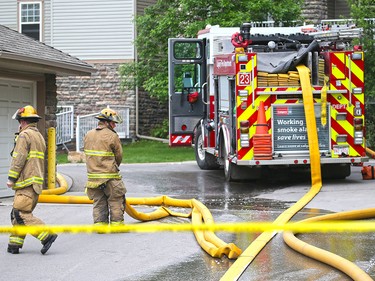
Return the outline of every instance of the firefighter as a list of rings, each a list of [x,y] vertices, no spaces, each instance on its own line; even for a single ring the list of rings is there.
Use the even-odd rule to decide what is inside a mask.
[[[84,150],[86,158],[87,174],[88,180],[86,184],[86,192],[88,196],[93,201],[93,216],[94,224],[99,225],[106,225],[110,223],[113,225],[120,225],[124,223],[125,200],[126,189],[119,172],[119,167],[122,160],[122,146],[119,137],[114,129],[118,123],[122,123],[122,118],[113,110],[109,108],[105,108],[95,118],[99,120],[98,125],[95,129],[90,130],[86,135],[84,139]]]
[[[45,156],[46,145],[43,137],[37,128],[37,123],[41,118],[32,106],[28,105],[17,110],[13,117],[20,123],[19,132],[16,133],[14,150],[11,153],[12,159],[8,175],[7,186],[15,191],[13,206],[11,213],[11,221],[13,225],[44,225],[43,221],[32,214],[37,204],[39,195],[42,191],[44,182]],[[52,244],[58,236],[44,231],[33,236],[41,241],[42,245],[41,253],[44,254],[48,251]],[[23,245],[25,236],[13,234],[10,237],[7,252],[14,254],[18,254]]]

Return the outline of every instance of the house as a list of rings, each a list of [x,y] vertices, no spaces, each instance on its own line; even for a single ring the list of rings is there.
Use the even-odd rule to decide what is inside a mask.
[[[11,118],[17,109],[26,105],[30,104],[34,106],[40,115],[44,117],[38,124],[41,133],[46,137],[48,128],[56,126],[56,116],[55,116],[57,105],[56,76],[76,75],[81,76],[81,75],[88,76],[96,70],[89,64],[38,41],[28,37],[0,24],[0,118],[1,122],[0,149],[0,182],[4,183],[0,188],[0,197],[10,195],[11,191],[5,185],[11,158],[9,153],[12,151],[14,143],[14,133],[18,131],[19,123]]]
[[[140,93],[141,97],[134,91],[123,92],[120,88],[120,81],[117,67],[124,63],[134,61],[135,55],[135,49],[133,42],[135,37],[134,16],[143,12],[144,8],[156,2],[156,0],[108,0],[104,1],[92,0],[45,0],[41,1],[23,0],[1,0],[0,5],[0,23],[71,55],[94,66],[99,71],[90,77],[74,76],[58,76],[56,82],[59,105],[73,105],[75,115],[83,115],[97,112],[108,105],[123,106],[129,108],[130,116],[129,121],[130,133],[133,138],[136,134],[136,98],[142,102],[151,103],[149,107],[158,109],[157,101],[151,101],[145,93]],[[167,116],[167,109],[163,108],[164,116]]]
[[[90,77],[83,77],[73,76],[56,78],[59,105],[73,105],[75,114],[85,115],[98,111],[108,105],[124,106],[130,108],[130,134],[135,137],[136,103],[137,94],[133,91],[122,92],[120,86],[118,67],[124,63],[134,61],[136,51],[133,42],[135,37],[134,16],[143,12],[144,8],[156,2],[156,0],[108,0],[104,1],[92,0],[45,0],[41,1],[7,0],[2,0],[0,4],[0,23],[74,56],[94,66],[99,71]]]

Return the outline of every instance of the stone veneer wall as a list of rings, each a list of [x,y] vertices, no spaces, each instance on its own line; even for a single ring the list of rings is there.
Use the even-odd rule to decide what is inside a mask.
[[[129,125],[130,135],[131,139],[135,137],[135,95],[134,91],[122,91],[120,88],[120,79],[118,71],[119,64],[109,64],[92,64],[98,71],[89,76],[78,76],[58,77],[56,82],[57,86],[57,97],[59,106],[66,105],[74,106],[74,115],[84,115],[98,112],[108,105],[118,105],[130,107]]]
[[[52,127],[56,128],[56,120],[57,98],[56,75],[52,74],[46,74],[46,83],[45,88],[46,92],[45,113],[45,124],[46,130],[45,134],[47,137],[48,133],[48,128]]]
[[[120,64],[92,64],[98,71],[90,76],[80,76],[58,77],[56,82],[57,86],[57,93],[58,105],[73,105],[75,116],[93,113],[99,111],[108,105],[123,105],[130,108],[130,118],[129,122],[130,128],[130,136],[132,139],[136,138],[136,97],[134,91],[127,91],[123,92],[120,88],[120,79],[118,71]],[[168,118],[168,107],[167,103],[161,103],[156,99],[150,97],[145,91],[139,91],[139,129],[138,134],[143,135],[150,136],[153,129],[161,124],[163,120]]]
[[[302,15],[305,20],[306,23],[311,24],[316,24],[320,23],[321,20],[326,19],[327,19],[328,15],[328,6],[327,1],[329,0],[314,0],[310,1],[306,0],[302,9]]]
[[[139,134],[142,135],[151,136],[152,130],[162,125],[163,121],[168,118],[168,102],[160,102],[155,98],[150,97],[148,93],[143,91],[139,91],[139,96],[138,100],[139,104]]]

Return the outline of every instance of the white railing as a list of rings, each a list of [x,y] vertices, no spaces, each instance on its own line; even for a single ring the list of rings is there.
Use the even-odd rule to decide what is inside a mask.
[[[56,145],[64,145],[72,140],[74,136],[74,113],[73,106],[58,106],[57,109],[58,109],[58,113],[56,113]]]
[[[77,116],[76,140],[76,151],[79,152],[83,148],[84,142],[84,137],[87,132],[92,129],[96,127],[99,121],[95,117],[100,113],[98,112],[90,114],[86,115]],[[117,124],[116,129],[115,129],[121,139],[129,138],[129,108],[124,106],[106,106],[113,109],[123,118],[124,122],[120,124]]]
[[[336,26],[345,26],[345,25],[349,27],[355,25],[356,23],[356,19],[329,19],[325,20],[321,20],[321,24],[327,26],[325,25]],[[375,23],[375,18],[365,18],[364,20],[373,24]]]

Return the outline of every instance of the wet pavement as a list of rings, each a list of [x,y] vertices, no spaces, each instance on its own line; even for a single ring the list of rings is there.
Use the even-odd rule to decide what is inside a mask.
[[[192,233],[167,233],[135,233],[102,235],[94,234],[61,234],[51,250],[46,256],[40,255],[38,242],[29,236],[22,253],[16,257],[0,251],[0,268],[12,270],[2,271],[2,280],[24,280],[26,276],[31,280],[203,280],[219,280],[235,261],[226,258],[216,259],[209,256],[199,247]],[[150,197],[165,195],[180,199],[197,199],[207,206],[216,222],[273,221],[285,210],[301,198],[310,188],[310,175],[281,173],[265,179],[253,182],[225,183],[223,170],[211,171],[201,171],[193,161],[184,163],[151,164],[126,164],[121,167],[123,178],[128,191],[127,197]],[[281,235],[277,235],[255,259],[239,280],[351,280],[345,275],[330,267],[296,253],[285,244]],[[375,196],[375,185],[370,181],[362,181],[359,167],[353,167],[352,175],[346,180],[323,182],[322,191],[302,210],[292,220],[298,220],[317,215],[348,210],[372,207]],[[352,260],[375,279],[375,233],[315,233],[298,235],[304,241],[331,251]],[[36,213],[49,224],[88,224],[92,222],[90,205],[39,204]],[[58,165],[58,170],[72,186],[67,195],[82,195],[86,177],[84,164]],[[220,232],[216,235],[226,242],[232,242],[243,250],[261,233],[234,233]],[[0,225],[9,225],[9,212],[11,208],[11,198],[0,200]],[[164,223],[190,223],[185,219],[169,217],[158,221]],[[6,247],[7,235],[0,235],[0,245]],[[137,207],[139,211],[150,212],[152,207]],[[138,223],[127,216],[126,223]],[[22,265],[28,263],[28,267]]]

